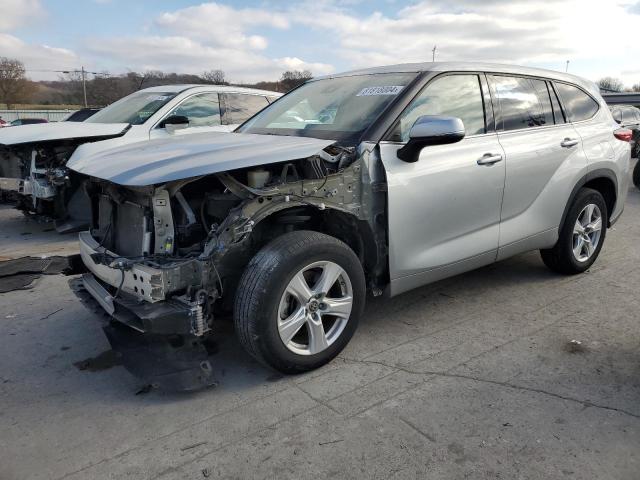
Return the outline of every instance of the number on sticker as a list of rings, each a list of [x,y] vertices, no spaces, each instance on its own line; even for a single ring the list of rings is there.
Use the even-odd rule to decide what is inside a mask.
[[[379,86],[375,87],[367,87],[362,89],[356,96],[365,96],[388,95],[397,95],[403,88],[403,86]]]

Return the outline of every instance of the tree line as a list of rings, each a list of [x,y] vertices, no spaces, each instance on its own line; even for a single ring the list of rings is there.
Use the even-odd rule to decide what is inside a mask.
[[[263,81],[251,84],[233,84],[227,80],[225,72],[219,69],[205,71],[199,75],[191,74],[168,73],[160,71],[134,72],[118,75],[111,75],[107,72],[85,77],[87,102],[89,106],[103,107],[137,90],[149,87],[176,84],[193,84],[234,85],[276,91],[285,93],[312,78],[311,71],[284,71],[278,81]],[[5,104],[8,109],[20,104],[57,105],[84,105],[84,93],[82,75],[79,71],[62,74],[58,80],[48,81],[32,81],[27,78],[27,73],[23,63],[16,59],[0,57],[0,105]]]
[[[624,84],[621,80],[614,77],[604,77],[596,82],[599,88],[606,92],[606,91],[615,92],[640,92],[640,83],[637,83],[630,87],[625,88]]]
[[[0,105],[4,104],[9,109],[18,104],[59,105],[81,105],[85,102],[81,72],[72,72],[61,75],[58,80],[35,82],[28,79],[24,65],[20,60],[0,56]],[[169,73],[160,71],[134,72],[118,75],[111,75],[107,72],[86,78],[85,86],[88,106],[102,107],[138,90],[149,87],[173,84],[198,84],[231,85],[222,69],[207,70],[198,75],[190,74]],[[284,71],[278,81],[263,81],[251,84],[235,84],[241,86],[276,91],[285,93],[312,78],[311,72],[305,71]],[[613,77],[605,77],[595,82],[603,91],[614,92],[640,92],[640,82],[627,89],[621,80]]]

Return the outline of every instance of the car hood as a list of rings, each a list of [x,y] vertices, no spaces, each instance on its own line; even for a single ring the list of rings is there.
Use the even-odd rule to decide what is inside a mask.
[[[204,133],[135,143],[79,158],[71,158],[67,165],[71,169],[82,174],[110,181],[117,184],[131,186],[145,186],[248,167],[305,158],[316,154],[326,147],[334,143],[334,140],[322,140],[313,138],[235,133]]]
[[[28,125],[23,125],[18,127],[4,128],[0,130],[0,144],[8,146],[29,143],[84,138],[103,138],[114,137],[122,135],[127,131],[130,126],[128,123],[107,124],[97,123],[71,122],[57,122],[53,123],[48,123]]]

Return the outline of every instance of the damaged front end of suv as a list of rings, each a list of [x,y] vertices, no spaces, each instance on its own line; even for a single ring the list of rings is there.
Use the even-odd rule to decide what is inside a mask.
[[[231,318],[240,345],[259,362],[283,373],[296,373],[318,368],[338,355],[352,337],[363,312],[367,290],[379,296],[389,283],[387,184],[376,132],[387,128],[386,110],[397,108],[405,88],[416,83],[418,72],[364,73],[314,79],[275,101],[232,133],[195,134],[187,137],[138,143],[70,161],[68,165],[84,181],[91,204],[91,230],[80,234],[81,255],[88,272],[74,282],[74,291],[93,308],[105,315],[105,331],[114,349],[122,354],[123,365],[149,383],[172,389],[195,389],[214,383],[209,354]]]
[[[88,198],[80,180],[70,175],[66,164],[78,147],[87,143],[97,142],[122,136],[129,129],[129,124],[97,125],[87,129],[85,124],[70,125],[63,122],[57,124],[28,125],[15,128],[8,128],[0,132],[0,192],[26,214],[33,214],[56,220],[56,228],[61,232],[69,231],[86,224],[88,213],[86,207]]]
[[[235,292],[245,266],[262,247],[285,233],[300,229],[327,232],[348,244],[360,257],[376,290],[375,279],[383,275],[386,239],[380,216],[384,215],[384,198],[375,186],[379,179],[366,144],[356,147],[341,147],[331,140],[242,134],[214,134],[149,145],[137,151],[117,150],[109,156],[70,167],[85,176],[92,212],[91,229],[79,235],[82,260],[89,271],[72,284],[77,295],[95,310],[106,314],[104,329],[114,349],[122,354],[124,365],[134,374],[166,388],[186,390],[203,387],[214,382],[208,358],[208,341],[216,336],[220,321],[232,310]]]

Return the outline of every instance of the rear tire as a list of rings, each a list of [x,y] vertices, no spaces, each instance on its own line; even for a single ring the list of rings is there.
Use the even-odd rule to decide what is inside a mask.
[[[640,188],[640,159],[639,159],[636,164],[633,171],[633,175],[632,179],[634,184],[637,188]]]
[[[581,273],[590,268],[597,258],[604,243],[608,221],[608,211],[603,197],[598,191],[588,188],[579,190],[568,211],[564,222],[561,228],[558,241],[553,248],[540,251],[542,259],[546,266],[556,272],[569,275]]]
[[[234,324],[239,340],[248,353],[265,365],[284,373],[298,373],[318,368],[333,359],[348,343],[355,331],[365,303],[365,278],[359,259],[347,245],[334,237],[311,231],[296,231],[280,236],[257,253],[249,263],[239,283],[234,304]]]

